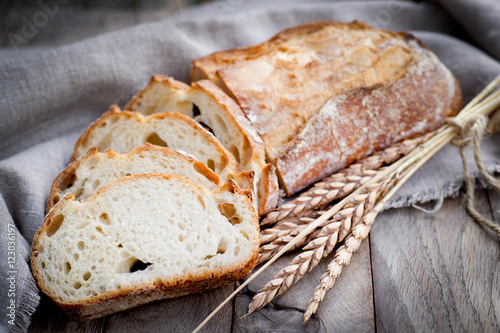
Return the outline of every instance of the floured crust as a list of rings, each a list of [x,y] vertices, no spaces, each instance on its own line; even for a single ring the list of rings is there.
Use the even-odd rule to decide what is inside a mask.
[[[438,127],[446,115],[457,113],[461,106],[461,93],[456,80],[446,67],[419,41],[408,33],[375,29],[363,23],[314,22],[284,30],[268,41],[258,45],[218,52],[193,61],[191,76],[192,80],[208,79],[217,84],[230,96],[236,100],[253,126],[262,138],[268,159],[276,165],[286,193],[290,195],[324,176],[341,168],[358,158],[382,148],[391,140],[401,140],[411,134],[392,133],[414,127],[413,135]],[[384,90],[385,85],[389,94],[399,94],[402,103],[392,105],[399,107],[398,111],[384,107],[384,97],[378,99],[382,112],[377,114],[379,127],[370,127],[371,139],[375,142],[365,145],[348,135],[354,135],[365,127],[363,115],[355,116],[353,112],[345,124],[350,129],[328,127],[337,120],[318,117],[325,105],[338,98],[352,94],[359,96],[366,94],[366,101],[370,100],[370,94]],[[405,119],[406,128],[384,127],[385,120],[396,115]],[[406,95],[413,99],[411,105],[403,103]],[[350,149],[338,146],[352,144],[361,147]],[[426,127],[421,122],[421,118],[426,118],[429,123]],[[431,71],[423,83],[424,77],[422,71]],[[339,145],[331,137],[341,138]],[[339,160],[338,167],[333,165],[335,159]],[[370,111],[360,107],[358,112]],[[414,95],[409,89],[417,90]]]
[[[408,41],[417,51],[420,58],[410,64],[405,74],[402,78],[390,83],[355,89],[332,97],[306,125],[299,134],[280,155],[277,161],[277,168],[286,192],[290,195],[350,164],[388,146],[392,143],[416,136],[436,129],[443,124],[446,118],[457,114],[462,104],[462,93],[457,81],[448,69],[429,51],[420,47],[416,39]]]
[[[258,218],[251,202],[243,193],[234,182],[230,181],[218,190],[212,192],[215,198],[219,193],[228,192],[238,195],[243,201],[249,211],[253,211],[252,222],[256,230],[253,249],[248,257],[240,264],[227,265],[222,269],[214,269],[181,277],[157,280],[149,283],[142,283],[122,288],[118,290],[111,290],[99,295],[90,297],[84,301],[72,302],[62,302],[52,297],[50,290],[41,275],[41,266],[38,260],[40,239],[47,237],[53,218],[59,214],[64,205],[74,200],[74,196],[68,193],[49,213],[35,235],[30,258],[32,271],[38,285],[43,292],[63,309],[68,318],[76,320],[89,320],[125,310],[157,300],[176,297],[212,289],[240,279],[249,274],[253,268],[258,257],[259,237],[259,229]],[[206,190],[178,176],[165,174],[139,174],[119,179],[103,187],[90,198],[89,203],[108,191],[108,189],[121,183],[132,182],[140,178],[175,179],[200,190]]]
[[[150,115],[154,113],[170,112],[173,111],[181,113],[189,117],[193,117],[193,105],[188,100],[186,94],[190,87],[184,83],[176,80],[171,77],[163,75],[155,74],[147,85],[128,102],[124,109],[131,111],[138,111],[145,115]],[[163,92],[158,95],[157,91]]]
[[[258,201],[259,215],[263,215],[275,208],[277,204],[279,195],[279,189],[277,177],[274,168],[271,163],[266,163],[264,146],[262,140],[245,115],[237,103],[216,85],[212,82],[207,80],[202,80],[193,83],[189,93],[191,101],[195,104],[198,99],[196,94],[202,94],[203,97],[209,98],[218,105],[218,111],[217,115],[212,115],[205,113],[202,107],[199,107],[201,112],[202,121],[207,123],[215,131],[215,135],[220,139],[227,148],[230,144],[229,140],[225,143],[223,139],[223,133],[217,133],[222,130],[215,126],[214,122],[225,122],[221,129],[225,129],[229,126],[240,134],[237,135],[245,140],[244,147],[239,147],[238,161],[245,170],[251,170],[255,172],[256,190]]]
[[[189,156],[180,153],[166,147],[161,147],[147,143],[137,148],[136,148],[125,154],[120,154],[109,149],[104,152],[99,152],[98,148],[92,147],[87,153],[77,160],[72,163],[55,178],[52,184],[46,207],[46,213],[63,197],[62,192],[73,184],[76,177],[76,172],[82,164],[87,165],[96,165],[102,160],[130,160],[137,156],[140,156],[144,153],[154,153],[158,159],[182,159],[188,163],[192,164],[194,169],[200,174],[205,177],[207,181],[211,182],[213,186],[208,189],[214,189],[223,185],[223,183],[218,175],[211,170],[204,164]],[[251,179],[247,175],[242,184],[251,183]],[[142,173],[155,172],[155,170],[148,169],[142,171]],[[158,165],[159,170],[162,165]]]

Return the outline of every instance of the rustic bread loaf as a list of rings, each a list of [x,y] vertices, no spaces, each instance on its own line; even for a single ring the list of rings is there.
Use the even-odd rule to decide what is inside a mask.
[[[160,104],[155,105],[156,110],[177,112],[175,105],[169,97],[182,95],[191,103],[198,107],[201,122],[212,130],[214,134],[231,153],[240,164],[243,170],[253,171],[259,210],[259,215],[263,215],[274,208],[277,203],[279,195],[278,181],[275,172],[274,166],[270,163],[266,163],[264,147],[261,139],[244,114],[238,104],[216,85],[207,80],[196,82],[191,88],[183,83],[176,81],[168,76],[154,75],[146,87],[139,92],[125,108],[128,110],[148,114],[152,109],[147,99],[156,101]]]
[[[236,100],[263,140],[268,159],[275,164],[282,186],[289,195],[365,156],[390,144],[434,129],[441,125],[446,117],[456,114],[461,106],[461,91],[453,75],[423,43],[408,33],[374,29],[364,23],[316,22],[284,30],[270,40],[259,45],[219,52],[193,61],[191,80],[211,79]]]
[[[72,159],[73,161],[85,154],[90,148],[94,147],[101,151],[111,149],[119,153],[126,153],[146,143],[166,147],[187,153],[206,165],[221,177],[222,181],[226,183],[230,179],[234,179],[243,190],[253,191],[253,176],[251,172],[243,172],[230,152],[225,149],[215,137],[195,121],[188,117],[178,113],[167,112],[145,116],[136,112],[122,111],[114,104],[109,111],[104,114],[89,127],[77,141]]]
[[[242,278],[250,272],[258,256],[259,238],[258,217],[250,201],[232,181],[215,191],[210,191],[178,176],[162,174],[142,174],[122,178],[103,187],[86,202],[75,201],[72,193],[65,196],[51,211],[36,234],[32,245],[31,262],[32,271],[41,290],[63,308],[70,318],[84,320],[102,316],[160,299],[170,298],[214,288]]]
[[[112,149],[100,153],[97,148],[91,148],[87,153],[67,167],[53,182],[46,209],[47,213],[54,205],[68,193],[72,193],[76,200],[85,201],[101,187],[122,177],[144,173],[165,173],[179,175],[198,185],[202,186],[210,190],[215,190],[223,185],[219,176],[202,163],[188,156],[165,147],[156,146],[147,143],[125,154],[116,153]]]

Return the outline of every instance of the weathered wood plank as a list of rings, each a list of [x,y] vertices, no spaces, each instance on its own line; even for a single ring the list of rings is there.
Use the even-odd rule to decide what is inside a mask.
[[[474,332],[498,332],[500,328],[500,318],[498,309],[500,241],[475,223],[466,213],[462,199],[447,199],[442,208],[436,213],[431,215],[412,208],[392,210],[380,215],[374,224],[371,235],[371,248],[377,330],[381,332],[429,332],[433,331]],[[491,211],[484,192],[478,192],[477,206],[480,211],[491,216]]]
[[[269,281],[277,272],[291,261],[296,253],[281,258],[253,281],[249,285],[245,293],[240,293],[235,300],[235,308],[233,326],[233,333],[248,332],[368,332],[374,331],[374,313],[369,250],[367,239],[361,246],[358,252],[354,254],[350,265],[346,266],[333,289],[329,291],[324,300],[319,307],[317,315],[313,316],[307,325],[302,325],[302,319],[306,305],[319,281],[320,277],[326,270],[326,266],[333,258],[332,254],[326,258],[293,287],[266,307],[244,318],[251,298],[259,288]]]
[[[234,291],[234,282],[226,286],[206,292],[152,303],[112,315],[107,317],[104,332],[118,332],[122,333],[131,332],[145,332],[149,333],[160,332],[191,332],[228,296]],[[218,332],[222,333],[231,331],[232,317],[233,310],[231,303],[226,306],[203,328],[202,332]]]
[[[52,333],[50,332],[87,333],[98,333],[102,332],[106,319],[102,318],[83,322],[69,321],[59,313],[59,310],[56,305],[45,297],[43,297],[39,306],[32,319],[28,332],[36,333],[41,332]]]

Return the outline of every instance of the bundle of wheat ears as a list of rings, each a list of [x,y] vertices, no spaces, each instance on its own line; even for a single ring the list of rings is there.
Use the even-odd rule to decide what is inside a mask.
[[[490,177],[482,166],[479,155],[479,143],[488,122],[486,117],[500,108],[500,76],[493,81],[456,116],[434,132],[395,144],[364,159],[320,181],[296,198],[283,204],[270,213],[262,220],[261,243],[258,264],[266,262],[261,268],[248,278],[197,327],[196,332],[202,327],[230,300],[250,282],[286,252],[301,248],[301,252],[269,282],[260,289],[250,303],[248,313],[258,310],[286,291],[319,263],[324,258],[335,250],[333,257],[308,303],[304,316],[304,322],[308,321],[315,312],[329,289],[333,287],[342,270],[343,266],[349,264],[353,254],[368,235],[372,224],[384,205],[404,183],[413,174],[436,153],[453,139],[460,148],[463,160],[463,147],[472,142],[478,167],[484,177]],[[473,207],[473,188],[467,165],[464,161],[464,168],[468,198],[468,210],[476,220],[499,232],[498,226],[482,220]],[[498,110],[493,118],[500,118]]]

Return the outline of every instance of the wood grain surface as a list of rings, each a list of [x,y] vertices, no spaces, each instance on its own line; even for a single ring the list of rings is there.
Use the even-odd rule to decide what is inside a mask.
[[[204,328],[203,332],[430,332],[500,332],[500,237],[475,223],[468,215],[463,204],[463,196],[453,199],[447,199],[439,211],[431,215],[414,208],[390,210],[379,215],[369,237],[354,255],[350,265],[346,266],[333,289],[328,292],[318,311],[306,326],[301,323],[307,302],[332,256],[328,257],[287,292],[266,307],[250,315],[245,316],[251,298],[260,287],[292,260],[294,253],[284,256],[253,281]],[[234,284],[205,293],[157,302],[103,318],[82,323],[69,322],[57,313],[57,308],[45,298],[33,318],[29,332],[191,332],[234,288]],[[477,209],[500,223],[500,195],[494,192],[477,191]]]

